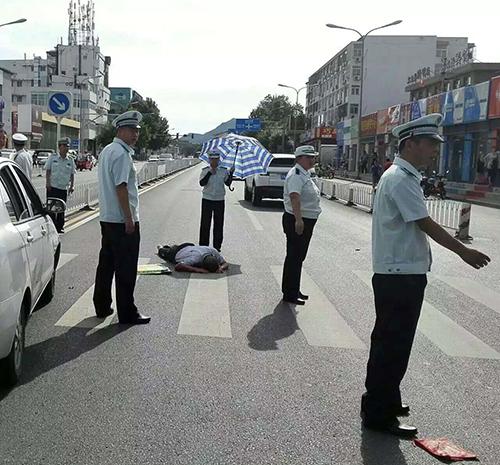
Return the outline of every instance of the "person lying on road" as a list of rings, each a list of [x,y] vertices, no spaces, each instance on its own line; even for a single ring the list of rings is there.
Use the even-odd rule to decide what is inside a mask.
[[[214,247],[208,246],[199,246],[189,243],[178,245],[166,246],[159,248],[158,255],[166,260],[175,264],[175,271],[197,273],[223,273],[230,267],[223,257]]]

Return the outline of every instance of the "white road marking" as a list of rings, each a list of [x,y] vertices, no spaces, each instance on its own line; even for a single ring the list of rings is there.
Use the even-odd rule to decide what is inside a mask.
[[[469,278],[454,277],[438,275],[436,278],[483,305],[500,314],[500,294],[485,286]]]
[[[94,284],[62,315],[62,316],[55,324],[55,326],[89,328],[100,329],[110,325],[116,316],[116,311],[110,316],[103,320],[96,317],[93,301]],[[112,289],[112,295],[113,303],[116,303],[115,286],[115,281],[113,278]],[[149,258],[139,258],[139,264],[145,264],[149,262]]]
[[[57,266],[57,270],[58,270],[75,258],[79,255],[77,254],[61,253],[60,256],[59,261]]]
[[[495,350],[427,302],[424,301],[417,329],[446,354],[453,357],[462,357],[500,360],[500,354]],[[356,271],[354,272],[367,286],[372,287],[371,281],[372,273],[367,271]]]
[[[304,306],[296,306],[289,304],[296,314],[296,318],[297,324],[303,333],[309,345],[323,347],[330,347],[354,349],[366,349],[365,345],[349,326],[334,306],[315,283],[309,275],[303,269],[302,274],[302,288],[305,294],[309,294],[309,299]],[[282,266],[272,266],[271,269],[278,283],[281,283],[282,271]]]
[[[245,209],[256,231],[263,231],[264,229],[262,225],[257,217],[251,210]]]
[[[181,317],[177,333],[181,335],[205,336],[209,337],[232,338],[230,318],[227,276],[219,274],[192,274],[190,278],[186,293]]]

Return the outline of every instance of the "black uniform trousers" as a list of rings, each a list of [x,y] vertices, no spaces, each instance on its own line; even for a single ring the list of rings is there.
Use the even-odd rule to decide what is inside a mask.
[[[282,282],[282,290],[284,298],[292,300],[298,298],[300,287],[302,265],[306,257],[313,230],[317,220],[311,219],[303,218],[304,224],[304,230],[302,235],[298,235],[295,231],[295,215],[284,212],[282,220],[283,230],[286,236],[286,256],[283,269]]]
[[[125,234],[125,223],[115,223],[101,222],[102,244],[99,256],[99,263],[97,268],[93,300],[96,313],[99,316],[107,313],[111,307],[112,301],[111,290],[113,275],[115,279],[117,310],[119,321],[134,319],[139,312],[134,302],[134,291],[136,282],[140,240],[140,234],[139,223],[136,223],[135,232],[131,234]]]
[[[405,275],[401,274],[374,274],[372,281],[375,299],[376,321],[371,337],[371,344],[365,385],[367,390],[362,399],[362,408],[366,421],[383,423],[395,419],[394,409],[401,405],[400,384],[406,372],[416,329],[422,306],[427,280],[426,274]]]
[[[204,246],[209,246],[211,224],[213,215],[213,246],[215,249],[220,250],[222,245],[223,239],[224,216],[225,210],[225,200],[215,201],[204,199],[202,199],[201,218],[199,242],[199,245]]]
[[[68,191],[52,187],[49,189],[47,189],[47,198],[51,197],[63,200],[65,202],[67,201],[67,197]],[[61,232],[64,228],[65,220],[65,216],[64,212],[58,214],[54,216],[54,223],[58,232]]]

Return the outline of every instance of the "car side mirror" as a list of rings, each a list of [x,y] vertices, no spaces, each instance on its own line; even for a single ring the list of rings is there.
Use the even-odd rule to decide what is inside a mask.
[[[48,196],[47,201],[45,208],[47,213],[52,214],[57,214],[64,213],[66,210],[66,204],[63,200],[56,198],[49,197]]]

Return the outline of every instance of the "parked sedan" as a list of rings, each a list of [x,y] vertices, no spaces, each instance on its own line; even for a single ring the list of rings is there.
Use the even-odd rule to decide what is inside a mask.
[[[9,386],[15,384],[21,376],[23,361],[26,323],[34,309],[48,304],[54,295],[56,271],[60,253],[60,244],[59,237],[51,217],[55,214],[64,214],[65,206],[64,202],[58,199],[49,199],[49,203],[44,206],[30,181],[16,164],[0,157],[0,337],[0,383]]]

